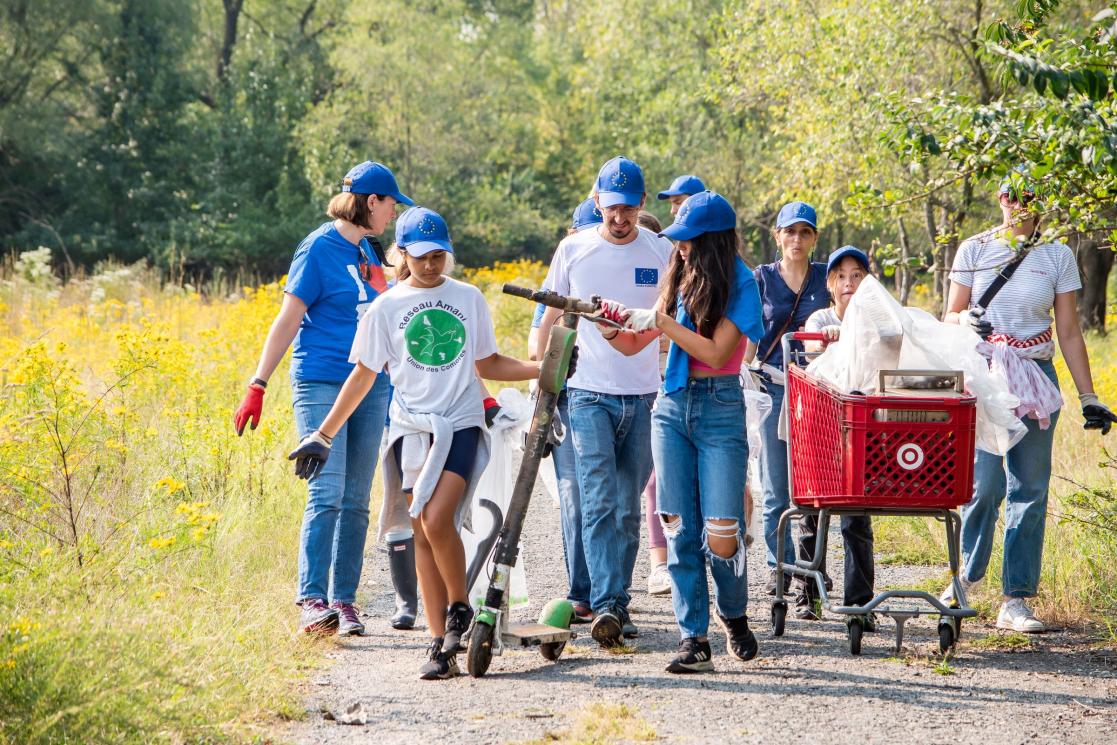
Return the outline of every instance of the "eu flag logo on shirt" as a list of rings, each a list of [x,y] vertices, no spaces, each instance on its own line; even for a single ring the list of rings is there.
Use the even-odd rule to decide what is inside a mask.
[[[639,286],[654,286],[658,284],[658,268],[641,268],[637,267],[635,270],[635,284]]]

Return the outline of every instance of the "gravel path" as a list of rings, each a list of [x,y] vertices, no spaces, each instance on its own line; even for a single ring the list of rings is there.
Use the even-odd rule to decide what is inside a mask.
[[[1005,652],[974,646],[974,641],[1000,632],[971,621],[946,676],[935,670],[938,646],[934,619],[908,622],[903,656],[892,656],[892,622],[883,618],[877,634],[866,634],[862,657],[849,656],[843,622],[836,620],[808,623],[789,618],[785,637],[771,638],[762,549],[754,545],[749,553],[750,615],[760,642],[760,655],[748,664],[727,658],[721,629],[710,629],[717,673],[679,677],[663,672],[679,641],[669,599],[646,595],[646,552],[637,565],[632,614],[642,633],[632,654],[611,654],[596,647],[586,626],[557,663],[546,662],[538,652],[516,651],[494,659],[486,678],[427,683],[416,678],[428,638],[425,631],[397,632],[386,625],[394,601],[384,553],[372,549],[364,573],[368,636],[338,641],[330,667],[315,674],[306,691],[308,715],[284,735],[300,743],[506,742],[586,738],[587,718],[622,711],[592,706],[625,704],[631,713],[612,734],[589,721],[600,742],[653,734],[658,742],[884,743],[1114,743],[1117,726],[1117,659],[1067,631],[1038,636],[1027,651]],[[533,604],[519,618],[533,621],[548,598],[565,596],[557,508],[538,490],[527,519],[524,552]],[[880,566],[877,587],[909,584],[942,569]],[[339,726],[330,716],[360,702],[368,718],[365,726]],[[840,567],[840,538],[834,537],[830,567]]]

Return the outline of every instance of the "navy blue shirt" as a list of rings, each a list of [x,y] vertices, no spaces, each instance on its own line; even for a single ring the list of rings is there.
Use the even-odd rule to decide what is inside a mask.
[[[285,291],[303,301],[308,307],[294,341],[290,374],[293,380],[336,383],[345,381],[354,366],[348,361],[360,315],[378,295],[377,290],[363,278],[361,270],[362,251],[382,280],[382,272],[375,252],[364,238],[358,246],[345,239],[329,221],[305,237],[296,250],[288,275]]]
[[[780,333],[795,303],[796,293],[789,288],[779,271],[777,262],[756,267],[754,274],[761,296],[764,330],[764,335],[758,346],[756,360],[782,369],[784,364],[781,345],[777,343],[770,356],[764,359],[764,355],[777,339],[777,334],[788,333],[801,330],[812,312],[830,306],[830,296],[826,286],[826,266],[818,262],[811,262],[801,299],[791,323]]]

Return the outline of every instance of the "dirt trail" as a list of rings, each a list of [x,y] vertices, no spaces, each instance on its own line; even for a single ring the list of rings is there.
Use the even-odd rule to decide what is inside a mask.
[[[308,716],[285,735],[301,743],[505,742],[562,737],[585,723],[585,713],[595,704],[626,704],[632,714],[628,736],[655,734],[660,742],[885,743],[1114,743],[1117,738],[1117,658],[1092,649],[1085,639],[1063,631],[1037,636],[1026,651],[1000,651],[975,645],[974,641],[1001,632],[973,621],[963,630],[963,640],[945,675],[936,671],[937,637],[933,619],[908,622],[902,659],[892,655],[892,622],[883,618],[878,633],[865,635],[863,656],[850,657],[841,620],[808,623],[789,618],[785,637],[771,638],[762,549],[754,545],[749,553],[750,618],[760,641],[760,656],[746,665],[726,657],[721,629],[710,629],[717,673],[677,677],[663,671],[679,640],[669,598],[649,597],[645,591],[646,560],[642,554],[634,584],[633,616],[641,631],[632,654],[612,654],[599,649],[586,632],[570,645],[558,663],[547,663],[538,652],[516,651],[495,659],[486,678],[427,683],[416,678],[427,640],[426,631],[398,632],[387,627],[393,597],[384,554],[371,550],[361,595],[368,613],[368,636],[340,641],[330,668],[316,673],[307,691]],[[536,493],[524,536],[532,605],[519,616],[533,621],[546,599],[565,595],[557,510],[545,494]],[[911,567],[880,566],[877,587],[908,584],[942,570]],[[365,726],[342,726],[330,720],[324,711],[339,712],[359,701],[369,716]],[[834,538],[830,567],[840,567],[840,539]]]

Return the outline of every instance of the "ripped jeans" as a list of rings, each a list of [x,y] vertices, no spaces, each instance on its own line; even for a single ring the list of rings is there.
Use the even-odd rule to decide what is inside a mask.
[[[705,566],[709,559],[718,614],[729,619],[745,615],[747,603],[747,579],[743,536],[744,514],[743,500],[748,460],[744,400],[739,378],[734,375],[689,380],[685,388],[670,394],[660,394],[652,415],[652,451],[657,481],[657,506],[666,537],[674,610],[682,638],[706,636],[709,623],[709,599]],[[723,544],[735,538],[736,548],[727,559],[711,550],[710,540]],[[714,521],[735,521],[727,525],[715,525]]]

